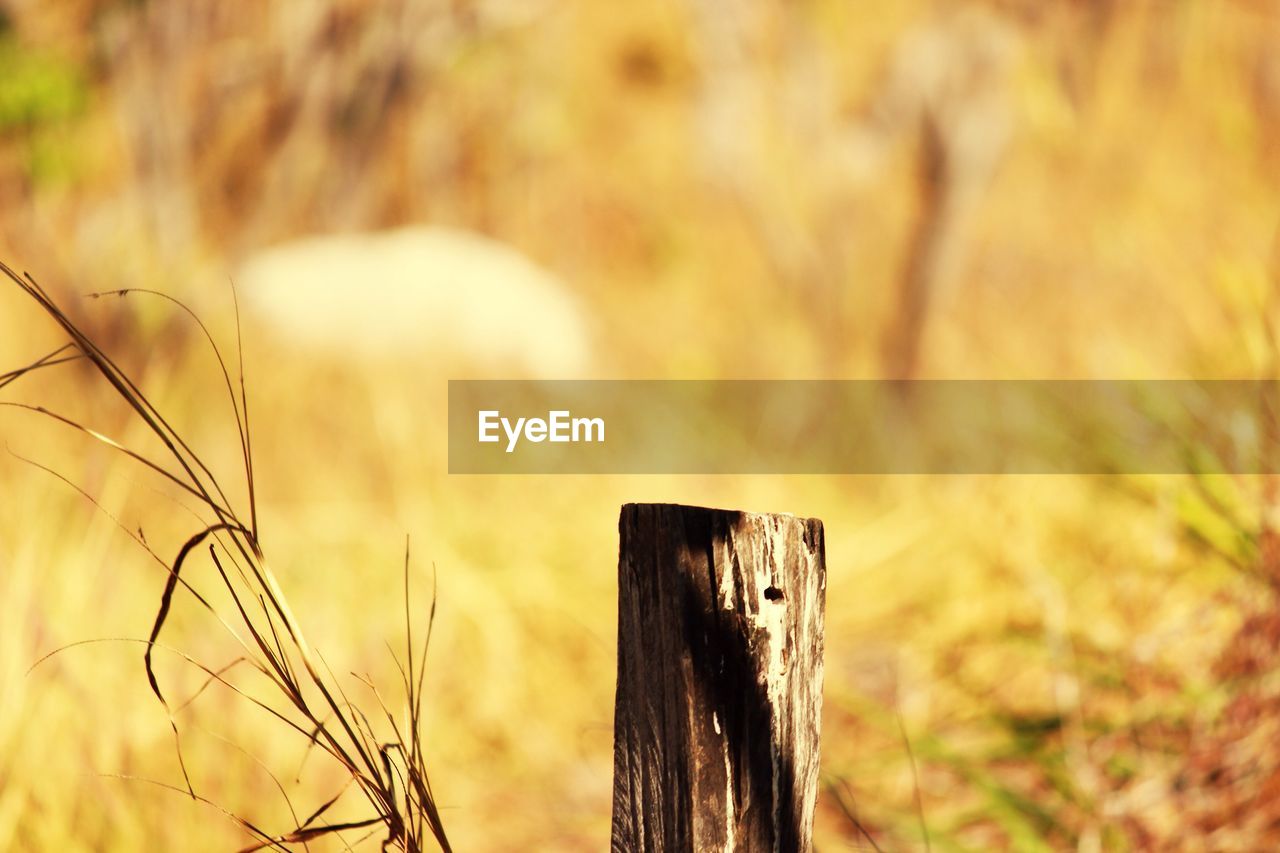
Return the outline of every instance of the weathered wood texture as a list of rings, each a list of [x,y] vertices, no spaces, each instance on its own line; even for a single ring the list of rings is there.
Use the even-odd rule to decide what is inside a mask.
[[[823,623],[826,585],[823,528],[819,520],[670,505],[624,505],[620,522],[618,673],[615,720],[615,766],[612,841],[613,851],[802,851],[810,849],[817,786],[823,659]]]

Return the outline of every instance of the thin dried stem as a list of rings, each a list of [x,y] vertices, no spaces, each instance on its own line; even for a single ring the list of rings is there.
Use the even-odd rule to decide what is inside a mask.
[[[206,325],[186,304],[163,293],[133,289],[113,293],[145,292],[173,303],[193,319],[212,348],[235,416],[248,508],[242,515],[209,467],[123,369],[32,279],[0,263],[0,271],[22,290],[67,335],[69,342],[23,367],[0,374],[0,388],[46,367],[85,359],[168,451],[164,461],[145,456],[72,418],[29,403],[0,402],[54,420],[131,459],[198,501],[192,515],[210,514],[166,563],[142,536],[115,522],[166,571],[166,580],[148,638],[134,641],[144,645],[144,671],[150,688],[168,714],[186,787],[150,782],[218,808],[255,839],[245,850],[307,848],[307,843],[330,835],[350,848],[341,833],[366,828],[385,833],[384,848],[419,853],[431,844],[446,852],[450,849],[426,772],[421,730],[425,656],[435,612],[434,584],[426,635],[416,653],[410,615],[409,548],[406,540],[404,575],[407,670],[393,654],[404,687],[407,725],[401,728],[371,680],[358,678],[369,687],[394,739],[381,740],[367,713],[351,701],[321,654],[310,647],[260,546],[255,479],[238,305],[236,309],[238,392],[225,359]],[[341,765],[350,776],[341,791],[299,821],[284,784],[264,766],[286,801],[293,828],[274,834],[250,820],[217,807],[194,789],[186,769],[178,718],[215,683],[225,687],[307,741],[304,757],[317,747]],[[229,663],[213,668],[159,642],[179,593],[187,593],[233,637],[241,653]],[[184,701],[172,707],[166,698],[153,660],[156,649],[171,651],[206,674],[202,685]],[[231,604],[218,606],[192,586],[187,576],[203,545],[217,582],[227,593]],[[336,823],[322,823],[323,817],[352,786],[359,788],[373,815]],[[226,675],[236,666],[248,666],[265,679],[266,692],[231,682]],[[101,505],[83,489],[45,465],[30,462],[70,485],[105,513]],[[52,651],[43,660],[88,641]]]

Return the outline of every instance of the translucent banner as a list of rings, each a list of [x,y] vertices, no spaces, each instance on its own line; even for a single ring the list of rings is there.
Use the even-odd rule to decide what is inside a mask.
[[[1276,415],[1280,382],[1244,380],[901,381],[454,381],[449,382],[449,470],[458,474],[816,474],[1273,473],[1280,469]]]

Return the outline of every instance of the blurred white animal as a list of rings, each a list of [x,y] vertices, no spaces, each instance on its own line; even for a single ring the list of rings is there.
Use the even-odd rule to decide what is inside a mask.
[[[240,269],[236,282],[249,317],[272,329],[296,346],[347,356],[404,360],[423,357],[420,363],[503,376],[504,372],[532,378],[580,378],[590,371],[591,347],[583,310],[565,284],[509,246],[478,234],[448,228],[420,226],[385,232],[311,237],[270,248],[250,258]]]

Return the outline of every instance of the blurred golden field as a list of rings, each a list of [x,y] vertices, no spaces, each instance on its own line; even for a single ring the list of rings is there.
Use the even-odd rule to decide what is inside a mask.
[[[0,0],[0,260],[34,275],[129,370],[242,503],[246,500],[234,418],[207,342],[181,309],[152,296],[81,300],[88,291],[152,288],[189,302],[232,358],[237,334],[228,280],[266,248],[297,238],[426,224],[482,234],[518,250],[555,277],[576,302],[591,349],[580,378],[877,378],[928,200],[956,189],[951,265],[923,333],[915,375],[944,378],[1273,378],[1276,372],[1280,147],[1280,4],[1266,0],[1080,0],[862,3],[680,0],[626,4],[492,0],[246,4],[160,0]],[[413,615],[425,627],[434,575],[439,588],[426,677],[426,761],[455,850],[597,850],[607,846],[611,792],[618,506],[627,501],[664,501],[812,515],[825,521],[829,572],[819,849],[950,850],[1266,850],[1280,847],[1280,543],[1274,483],[1263,477],[449,477],[446,462],[446,379],[530,374],[518,356],[488,364],[460,343],[449,312],[422,317],[423,349],[367,354],[348,344],[298,346],[262,313],[245,312],[242,330],[262,542],[299,621],[336,674],[359,673],[393,694],[405,636],[401,563],[410,536]],[[216,809],[137,779],[183,785],[169,720],[148,686],[136,643],[78,645],[29,670],[46,653],[80,640],[147,637],[166,575],[123,531],[138,531],[166,558],[199,526],[171,489],[111,450],[28,410],[0,407],[0,646],[0,850],[229,850],[250,840]],[[285,794],[304,815],[335,793],[345,777],[300,738],[216,685],[178,714],[186,768],[197,791],[222,808],[283,832],[292,826]],[[46,405],[139,450],[162,450],[86,366],[75,362],[28,375],[0,391],[0,399]],[[27,364],[63,342],[36,306],[6,280],[0,291],[0,372]],[[215,667],[235,654],[188,601],[165,626],[164,642]],[[880,133],[923,61],[953,54],[918,98],[902,128]],[[194,694],[203,676],[171,655],[157,666],[173,697]],[[930,129],[956,144],[940,178],[930,170]],[[94,504],[19,456],[53,468],[99,501]],[[991,61],[966,78],[969,46]],[[377,294],[376,283],[354,277],[351,292]],[[955,164],[974,150],[972,179]]]

